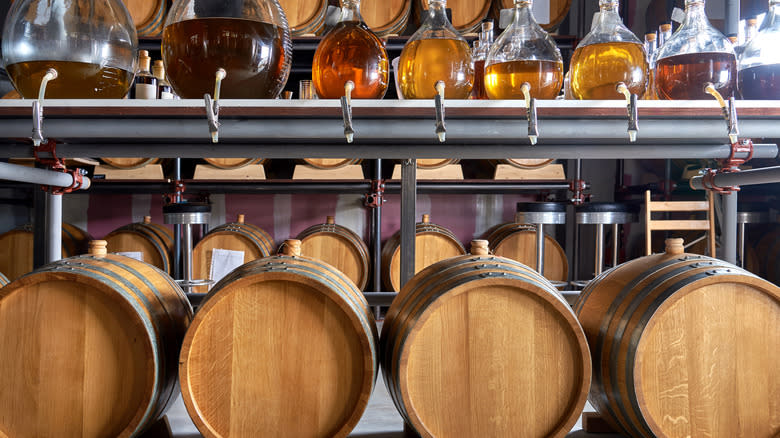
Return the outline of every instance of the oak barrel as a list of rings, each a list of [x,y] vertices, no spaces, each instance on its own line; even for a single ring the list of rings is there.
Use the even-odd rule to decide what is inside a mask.
[[[415,273],[432,264],[445,259],[466,254],[466,250],[452,232],[442,226],[431,223],[429,215],[424,214],[421,222],[416,224],[415,247]],[[400,229],[386,241],[382,248],[381,255],[382,279],[385,286],[391,291],[400,291],[401,287],[400,280]]]
[[[780,311],[780,288],[744,270],[720,260],[684,252],[683,239],[667,239],[666,252],[629,261],[598,276],[583,290],[574,307],[584,329],[593,355],[593,382],[589,398],[591,403],[612,426],[632,437],[738,437],[771,438],[780,434]]]
[[[546,20],[543,16],[535,17],[539,25],[549,32],[553,32],[557,30],[561,23],[567,16],[573,0],[545,0],[544,2],[548,4],[549,11],[549,15]],[[494,0],[493,6],[494,10],[494,16],[499,18],[501,9],[513,9],[513,0]]]
[[[502,164],[506,164],[522,169],[528,169],[530,170],[542,168],[554,162],[554,159],[531,159],[509,158],[498,160],[487,160],[493,165]]]
[[[380,341],[383,377],[391,397],[402,416],[422,437],[563,437],[574,426],[585,404],[591,373],[590,355],[584,333],[570,307],[552,284],[527,266],[509,259],[487,255],[487,241],[474,241],[471,254],[442,261],[423,269],[407,283],[393,302],[385,318]]]
[[[275,254],[275,245],[271,236],[259,227],[245,222],[244,214],[239,214],[236,221],[218,226],[214,228],[196,244],[192,252],[193,268],[193,279],[210,279],[213,249],[220,249],[243,252],[244,263]],[[195,291],[206,292],[207,287],[197,287]]]
[[[124,3],[130,14],[136,28],[138,37],[152,37],[159,36],[162,30],[166,14],[166,0],[123,0]]]
[[[236,169],[244,167],[249,165],[260,164],[264,164],[267,159],[259,158],[204,158],[205,161],[215,167],[222,169]]]
[[[491,6],[492,0],[447,0],[447,8],[451,9],[452,13],[452,24],[456,30],[463,34],[474,32],[480,27],[482,22],[487,18],[491,10]],[[422,23],[427,12],[428,8],[428,0],[418,0],[418,22]]]
[[[536,264],[536,232],[533,226],[514,222],[499,225],[488,230],[483,239],[488,240],[490,251],[497,256],[509,258],[534,268]],[[552,237],[545,233],[544,246],[544,276],[550,281],[565,281],[568,277],[568,262],[565,252],[559,243]]]
[[[15,359],[0,361],[0,436],[17,437],[124,437],[137,436],[163,414],[179,393],[176,376],[178,352],[188,324],[192,317],[192,310],[183,292],[168,275],[148,264],[118,255],[105,255],[105,241],[101,249],[91,255],[68,258],[46,265],[14,281],[0,290],[0,357]]]
[[[173,240],[170,231],[162,225],[151,223],[151,216],[145,216],[142,222],[125,225],[107,234],[104,238],[107,242],[107,248],[109,252],[116,253],[125,252],[140,253],[140,260],[149,263],[167,273],[171,274],[171,255],[173,248]]]
[[[368,27],[379,36],[383,36],[395,34],[400,34],[406,27],[411,14],[412,4],[412,0],[375,0],[367,1],[365,0],[361,2],[361,14]]]
[[[343,167],[349,165],[358,164],[363,160],[359,159],[341,159],[319,158],[304,158],[303,161],[313,167],[320,169],[335,169]]]
[[[283,246],[285,254],[253,261],[238,268],[217,283],[204,300],[185,338],[180,357],[180,378],[184,403],[196,426],[205,437],[345,437],[357,423],[366,407],[378,370],[378,357],[376,325],[365,298],[349,279],[334,267],[313,258],[299,256],[300,241],[288,239]]]
[[[150,164],[156,164],[160,162],[160,158],[121,158],[101,157],[100,159],[106,164],[112,167],[125,170],[134,169],[140,168]]]
[[[302,252],[308,256],[322,261],[335,267],[347,276],[362,292],[368,281],[370,265],[370,257],[368,248],[363,239],[351,230],[335,223],[334,217],[328,216],[325,223],[312,226],[299,233],[296,239],[301,240]]]
[[[283,9],[288,22],[289,27],[292,36],[300,36],[306,34],[319,34],[324,30],[328,4],[328,0],[280,0],[279,3]]]
[[[27,224],[0,235],[0,271],[6,275],[9,280],[13,280],[33,270],[33,255],[34,239],[32,225]],[[85,252],[88,241],[92,239],[87,232],[71,224],[62,223],[62,257],[69,257]]]

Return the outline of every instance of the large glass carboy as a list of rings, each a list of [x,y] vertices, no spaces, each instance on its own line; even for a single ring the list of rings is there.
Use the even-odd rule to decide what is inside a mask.
[[[207,93],[214,94],[216,72],[220,67],[226,71],[226,77],[222,80],[220,94],[222,98],[239,98],[272,99],[278,97],[288,78],[291,64],[292,48],[287,20],[277,0],[175,0],[166,19],[162,40],[162,54],[168,78],[176,93],[183,98],[201,98]]]
[[[623,23],[618,12],[619,0],[599,0],[600,12],[591,30],[577,46],[571,61],[570,88],[575,99],[620,99],[621,95],[616,90],[617,84],[623,82],[631,92],[641,98],[647,89],[648,64],[643,44]]]
[[[486,61],[485,81],[487,93],[490,99],[523,99],[522,85],[527,82],[530,86],[530,96],[539,99],[555,99],[559,93],[563,82],[563,65],[562,58],[553,38],[537,23],[532,14],[532,0],[514,0],[513,18],[511,23],[498,38],[491,48]]]
[[[16,0],[12,5],[6,18],[2,39],[2,49],[4,65],[18,92],[25,98],[37,98],[42,80],[49,68],[57,70],[57,78],[49,82],[46,88],[45,98],[121,98],[126,95],[132,83],[136,67],[137,36],[133,20],[121,0]]]
[[[312,78],[318,97],[326,99],[336,99],[345,95],[345,83],[351,80],[355,85],[350,97],[361,99],[381,99],[386,94],[389,78],[389,63],[387,53],[381,40],[368,28],[360,14],[360,0],[341,0],[341,16],[339,21],[320,42],[315,52],[313,61]]]
[[[655,85],[658,98],[670,100],[689,99],[712,99],[703,89],[708,82],[725,98],[733,97],[736,86],[736,57],[732,43],[720,32],[711,26],[705,14],[705,5],[703,0],[685,0],[685,17],[683,23],[659,50],[656,60]]]
[[[745,47],[739,59],[738,70],[738,88],[743,99],[776,100],[780,99],[780,0],[769,0],[769,9],[756,35]]]
[[[471,94],[474,78],[472,55],[468,44],[453,27],[446,15],[446,0],[428,0],[429,7],[422,25],[408,41],[402,51],[399,63],[399,82],[402,94],[405,99],[431,99],[437,94],[435,86],[438,81],[443,81],[445,85],[445,99],[467,99]]]

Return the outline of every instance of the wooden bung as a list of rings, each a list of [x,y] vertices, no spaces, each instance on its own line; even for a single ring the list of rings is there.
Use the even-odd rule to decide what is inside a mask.
[[[422,217],[422,223],[426,223],[426,224],[430,222],[430,215],[428,214],[423,214]]]
[[[107,255],[107,241],[103,240],[93,240],[89,242],[89,249],[88,254],[95,256],[103,256]]]
[[[143,224],[150,224],[151,222],[151,216],[144,216],[143,219]]]
[[[665,240],[665,253],[669,255],[676,255],[683,254],[685,251],[684,244],[684,240],[680,238],[670,238]]]
[[[243,214],[238,214],[237,217],[237,223],[242,224],[244,224],[245,220],[245,215]]]
[[[335,220],[334,216],[327,216],[326,219],[326,224],[335,224]]]
[[[284,241],[281,250],[282,254],[286,256],[298,257],[301,256],[301,241],[296,239],[288,239]]]
[[[488,244],[488,240],[472,240],[470,253],[473,255],[489,255]]]

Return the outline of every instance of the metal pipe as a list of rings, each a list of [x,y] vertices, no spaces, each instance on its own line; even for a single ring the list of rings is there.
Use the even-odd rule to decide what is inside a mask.
[[[739,266],[744,269],[745,265],[745,239],[746,223],[740,222],[738,225],[737,244],[739,260]]]
[[[600,224],[596,224],[596,231],[595,254],[595,275],[597,276],[602,273],[603,267],[603,224],[599,223]]]
[[[381,238],[382,240],[381,230],[382,208],[381,203],[372,209],[371,220],[371,242],[373,258],[373,291],[377,292],[381,291]],[[374,162],[374,178],[380,182],[382,179],[382,160],[377,158]]]
[[[50,193],[46,193],[45,204],[45,216],[45,263],[49,263],[62,259],[62,195],[55,195]]]
[[[183,274],[184,286],[182,287],[185,292],[191,292],[190,282],[192,281],[192,260],[191,258],[193,246],[192,231],[192,224],[182,224],[183,231],[182,235],[183,252],[182,256],[183,266]]]
[[[736,256],[737,238],[736,234],[737,226],[737,191],[730,194],[722,196],[723,204],[723,215],[721,223],[721,229],[723,256],[723,260],[729,263],[737,264]]]
[[[400,283],[401,287],[414,276],[415,272],[416,214],[416,159],[405,159],[402,164],[401,218],[400,275]]]
[[[616,224],[612,224],[613,242],[612,265],[613,268],[619,264],[618,257],[619,259],[619,245],[620,241],[619,236],[619,224],[615,223]]]
[[[580,255],[579,257],[581,234],[579,227],[574,220],[573,229],[573,255],[572,253],[573,266],[571,280],[575,280],[582,278],[579,273],[580,267]],[[578,181],[582,179],[582,159],[575,159],[575,173],[574,180]],[[576,212],[576,207],[571,209]]]
[[[760,184],[773,183],[780,182],[780,166],[774,166],[765,168],[746,170],[737,172],[719,173],[714,176],[712,181],[715,187],[729,187]],[[704,190],[703,176],[696,176],[690,179],[690,187],[696,190]]]
[[[536,247],[537,251],[536,270],[540,275],[544,275],[544,233],[543,229],[544,225],[540,223],[535,225],[536,229]]]
[[[726,0],[725,5],[725,18],[724,29],[726,35],[737,35],[739,30],[740,12],[740,0]]]
[[[182,268],[182,224],[174,224],[174,237],[173,260],[173,270],[174,278],[179,279],[183,277]],[[177,157],[174,160],[174,180],[181,180],[181,159]],[[175,193],[174,202],[181,202],[181,194]],[[170,192],[170,184],[166,184],[164,193]]]
[[[0,162],[0,179],[4,179],[14,181],[34,184],[38,184],[61,187],[70,187],[74,183],[73,175],[67,173],[18,165],[2,162]],[[91,180],[88,177],[83,177],[80,189],[89,189]]]

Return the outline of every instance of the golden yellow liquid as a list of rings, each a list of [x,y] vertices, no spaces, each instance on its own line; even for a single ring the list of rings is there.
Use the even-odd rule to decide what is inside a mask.
[[[616,87],[619,82],[623,82],[633,94],[637,94],[640,98],[644,95],[648,80],[648,66],[642,44],[625,42],[601,43],[576,48],[571,61],[571,90],[574,98],[587,100],[598,99],[621,99],[622,95],[616,91]]]
[[[555,99],[561,88],[563,81],[563,62],[530,60],[528,61],[511,61],[494,64],[487,67],[485,73],[485,85],[488,97],[492,99],[525,99],[521,89],[522,84],[526,82],[530,85],[530,96],[539,99]]]
[[[468,45],[465,41],[450,39],[424,39],[411,42],[404,47],[399,63],[399,83],[402,95],[407,99],[432,99],[436,94],[435,83],[441,80],[445,83],[445,99],[468,99],[471,93],[474,80],[474,72],[471,53]]]
[[[53,67],[58,73],[58,78],[47,83],[45,97],[51,99],[78,99],[97,98],[120,99],[126,95],[130,87],[134,74],[128,71],[112,67],[102,67],[97,64],[67,61],[31,61],[7,65],[6,69],[17,90],[25,98],[37,99],[41,82],[48,69]]]

